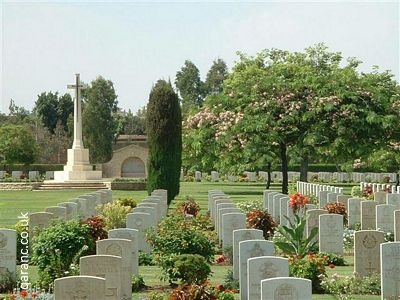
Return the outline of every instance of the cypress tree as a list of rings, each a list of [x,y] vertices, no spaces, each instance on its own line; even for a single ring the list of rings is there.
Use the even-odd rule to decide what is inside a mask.
[[[147,107],[147,120],[146,124],[147,130],[149,151],[148,174],[148,182],[147,186],[149,195],[155,189],[164,189],[168,190],[168,205],[179,193],[179,185],[181,165],[182,145],[182,119],[178,96],[174,91],[171,85],[172,84],[160,79],[152,89]]]

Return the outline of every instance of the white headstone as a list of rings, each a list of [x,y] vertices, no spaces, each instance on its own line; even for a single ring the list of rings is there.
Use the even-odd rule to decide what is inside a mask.
[[[354,235],[354,271],[361,276],[368,276],[374,273],[380,273],[380,244],[384,242],[384,234],[382,231],[368,230],[362,230],[360,231],[356,231]]]
[[[241,241],[250,240],[261,240],[265,237],[263,237],[263,232],[262,230],[254,229],[239,229],[233,231],[233,278],[235,279],[239,279],[239,244]]]
[[[279,278],[266,279],[261,281],[261,300],[308,300],[312,299],[312,282],[308,279],[288,277],[277,277]]]
[[[380,254],[381,276],[381,295],[382,299],[400,299],[400,242],[389,242],[387,243],[382,243],[380,246]]]
[[[122,292],[122,288],[123,284],[122,279],[122,258],[118,256],[106,255],[93,255],[89,256],[84,256],[80,258],[80,275],[85,275],[98,277],[105,278],[106,282],[106,290],[105,295],[107,300],[128,299],[123,297]]]
[[[247,285],[248,289],[248,295],[247,299],[261,299],[261,280],[279,277],[289,277],[289,261],[287,258],[271,256],[262,256],[248,259],[247,269],[248,279]]]
[[[228,247],[233,246],[233,231],[239,229],[245,229],[246,227],[246,218],[245,214],[241,213],[228,213],[221,216],[222,223],[222,249],[226,249]]]
[[[323,214],[319,216],[319,251],[321,252],[334,253],[339,255],[343,255],[343,216],[338,214]]]
[[[16,275],[16,263],[17,241],[17,234],[16,230],[0,228],[0,279],[4,273],[8,271]],[[24,250],[24,246],[22,249]]]
[[[75,300],[79,299],[92,300],[104,300],[109,299],[106,295],[106,279],[98,277],[90,276],[71,276],[67,277],[59,278],[54,281],[54,300]]]
[[[132,263],[132,274],[137,275],[139,274],[138,267],[139,254],[138,251],[138,239],[139,231],[135,229],[125,228],[119,228],[117,229],[113,229],[109,230],[108,235],[110,239],[114,238],[131,240],[133,244],[132,252],[131,256],[133,257],[131,259]]]
[[[151,218],[150,214],[146,213],[130,213],[127,215],[126,224],[126,228],[136,229],[139,231],[138,236],[138,249],[146,252],[150,252],[151,248],[148,242],[146,241],[145,236],[145,231],[149,228],[151,227],[150,216]]]
[[[124,239],[110,238],[96,241],[96,253],[99,255],[109,255],[118,256],[122,258],[121,276],[121,291],[123,299],[132,299],[132,290],[131,279],[133,274],[132,271],[132,267],[133,263],[132,258],[133,247],[134,247],[132,240]]]
[[[393,205],[385,204],[381,204],[376,206],[376,229],[382,231],[386,233],[391,232],[389,233],[394,233],[394,212],[396,207]]]
[[[361,204],[361,229],[363,230],[367,230],[376,229],[376,206],[378,203],[374,201],[362,201]]]
[[[260,240],[247,240],[239,243],[239,274],[240,296],[240,300],[247,300],[248,291],[247,284],[247,276],[248,278],[247,269],[247,262],[249,258],[264,256],[274,256],[275,252],[274,245],[272,241]]]
[[[356,224],[361,224],[361,201],[363,201],[363,199],[359,198],[349,198],[348,201],[348,226],[350,229],[354,229]]]

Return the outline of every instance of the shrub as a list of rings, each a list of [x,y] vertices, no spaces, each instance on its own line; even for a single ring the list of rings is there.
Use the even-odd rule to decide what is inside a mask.
[[[137,202],[131,197],[127,198],[120,198],[116,201],[118,202],[123,206],[127,206],[133,208],[135,208],[137,206]]]
[[[362,192],[359,186],[353,186],[351,190],[351,196],[356,197],[362,197]]]
[[[33,252],[32,261],[37,265],[39,278],[38,282],[41,287],[48,287],[57,278],[64,276],[69,273],[70,267],[78,254],[82,256],[89,252],[94,251],[95,245],[89,231],[89,226],[85,224],[81,224],[76,220],[65,221],[63,220],[59,220],[51,222],[49,227],[41,230],[35,238],[35,242],[33,245]]]
[[[146,286],[143,277],[140,275],[135,275],[133,276],[131,281],[132,285],[132,292],[138,292],[146,288]]]
[[[224,256],[225,256],[227,261],[231,264],[233,263],[233,246],[228,246],[223,249]]]
[[[201,284],[205,282],[207,278],[211,273],[211,269],[203,256],[195,254],[183,254],[175,257],[174,262],[174,267],[177,271],[176,279],[180,279],[183,283],[190,284],[194,283],[197,284]]]
[[[116,202],[112,202],[114,203],[108,203],[98,206],[97,208],[99,212],[99,216],[103,218],[105,222],[105,228],[108,230],[117,228],[121,228],[125,227],[126,217],[128,213],[132,212],[132,208],[128,206],[124,206],[120,204],[122,203]]]
[[[89,233],[92,238],[94,243],[98,240],[104,239],[108,239],[108,234],[106,230],[104,229],[105,225],[105,222],[103,218],[99,216],[94,216],[85,220],[83,223],[84,224],[88,225],[89,231]],[[89,254],[95,254],[95,252],[91,253]]]
[[[177,211],[184,214],[189,215],[197,216],[200,210],[200,206],[192,197],[186,196],[184,201],[178,204],[178,206]]]
[[[11,272],[6,269],[6,271],[1,274],[0,279],[0,293],[5,293],[12,292],[14,287],[18,286],[17,285],[17,278],[16,274]]]
[[[351,295],[379,295],[381,291],[381,284],[380,277],[377,273],[371,276],[366,276],[362,277],[355,274],[351,276],[339,276],[337,273],[333,274],[329,280],[326,276],[321,283],[322,288],[324,289],[325,293],[334,295],[338,299],[354,299]]]
[[[331,214],[339,214],[343,216],[343,224],[346,225],[347,225],[348,220],[347,216],[347,212],[346,208],[343,203],[339,202],[334,202],[336,203],[330,202],[332,203],[327,203],[324,208],[326,210]]]
[[[309,197],[297,192],[298,193],[292,194],[290,196],[289,204],[292,209],[294,214],[298,213],[302,209],[304,213],[305,206],[310,203],[310,201]]]
[[[195,300],[216,300],[218,299],[213,289],[204,284],[199,285],[195,284],[189,285],[190,284],[185,284],[173,290],[170,296],[169,296],[168,300],[182,300],[186,299]]]
[[[326,259],[315,254],[310,254],[300,258],[293,256],[289,257],[289,275],[292,277],[296,277],[310,279],[312,282],[312,293],[319,293],[323,292],[323,288],[321,287],[321,283],[324,277],[325,271],[325,261]]]
[[[352,250],[354,246],[354,236],[355,230],[350,229],[346,228],[345,227],[343,234],[343,240],[344,248],[348,250]]]
[[[239,290],[239,280],[233,278],[233,270],[231,269],[230,268],[227,272],[227,273],[224,278],[224,285],[227,289],[234,290]]]
[[[273,236],[275,230],[277,226],[277,225],[273,219],[273,217],[266,211],[268,210],[254,210],[246,214],[247,227],[262,230],[264,238],[268,239],[268,237]]]
[[[263,210],[263,204],[261,199],[256,199],[252,200],[248,200],[238,203],[237,206],[240,209],[245,213],[248,213],[252,211],[253,210]]]
[[[142,251],[139,251],[139,259],[138,257],[139,262],[139,266],[154,266],[155,264],[153,259],[153,255],[151,253],[147,253]]]
[[[176,269],[174,269],[174,263],[175,257],[181,254],[197,254],[203,256],[207,262],[211,263],[215,253],[215,245],[212,239],[204,233],[197,223],[196,218],[185,218],[185,216],[181,214],[174,214],[165,218],[154,228],[147,231],[146,235],[149,242],[153,247],[153,253],[156,253],[155,258],[158,265],[160,265],[163,270],[166,279],[170,281],[176,279]]]
[[[345,266],[346,264],[345,260],[343,256],[332,253],[321,252],[317,255],[320,257],[322,257],[324,258],[325,266],[328,266],[332,264],[336,266]]]

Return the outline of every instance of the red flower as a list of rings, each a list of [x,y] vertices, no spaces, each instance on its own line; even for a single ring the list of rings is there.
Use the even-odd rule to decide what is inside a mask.
[[[335,265],[332,263],[330,263],[329,266],[331,268],[335,268]]]

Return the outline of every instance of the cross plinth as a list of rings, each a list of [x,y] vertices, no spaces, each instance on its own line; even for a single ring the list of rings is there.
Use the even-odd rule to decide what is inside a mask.
[[[82,137],[82,125],[81,104],[81,100],[80,98],[81,94],[81,90],[86,89],[87,85],[81,83],[80,80],[80,74],[76,74],[76,80],[75,84],[71,84],[67,85],[67,88],[76,90],[75,91],[74,106],[74,139],[72,149],[83,149],[84,147]]]

